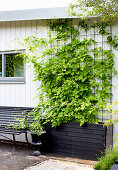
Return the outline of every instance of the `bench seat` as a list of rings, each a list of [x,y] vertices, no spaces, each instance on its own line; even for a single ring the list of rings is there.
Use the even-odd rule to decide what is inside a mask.
[[[5,136],[5,134],[11,134],[13,137],[14,146],[15,148],[15,143],[16,143],[15,139],[15,135],[19,135],[23,133],[24,133],[26,138],[26,142],[29,144],[27,136],[27,133],[28,129],[14,129],[13,126],[14,125],[18,124],[20,119],[21,121],[23,118],[27,119],[30,124],[32,121],[32,119],[29,115],[28,117],[28,113],[32,111],[35,108],[31,107],[12,107],[4,106],[0,106],[0,135],[4,137],[9,140],[13,140],[10,138]]]

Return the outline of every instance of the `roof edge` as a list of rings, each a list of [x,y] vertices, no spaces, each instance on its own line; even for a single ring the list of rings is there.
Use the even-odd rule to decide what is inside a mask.
[[[70,9],[67,7],[56,7],[54,8],[47,8],[31,9],[20,10],[4,11],[0,11],[0,19],[1,23],[3,21],[17,21],[30,20],[34,20],[49,19],[53,19],[70,18],[79,18],[74,16],[73,17],[69,16],[68,12],[66,12]]]

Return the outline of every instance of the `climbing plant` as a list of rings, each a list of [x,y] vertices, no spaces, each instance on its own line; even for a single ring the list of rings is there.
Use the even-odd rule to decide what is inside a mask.
[[[96,19],[96,17],[100,19],[99,21],[106,22],[113,22],[118,16],[118,1],[116,0],[101,0],[103,1],[99,0],[77,0],[77,3],[73,4],[70,4],[70,10],[68,11],[71,16],[78,16],[82,18],[83,19],[90,17],[95,17]]]
[[[104,28],[106,28],[106,22],[107,24],[107,25],[111,25],[115,23],[117,21],[118,15],[118,1],[116,0],[98,0],[94,1],[88,0],[77,0],[77,3],[75,4],[70,4],[70,10],[68,11],[71,16],[77,16],[84,20],[92,17],[94,22],[97,23],[102,23],[99,25],[102,25],[101,29],[99,33],[106,34],[106,32]],[[115,126],[118,122],[118,118],[117,113],[118,109],[114,109],[114,104],[113,106],[111,102],[110,105],[109,103],[105,109],[110,113],[110,115],[111,119],[107,120],[105,123],[106,126],[112,125],[112,122]],[[118,37],[117,35],[111,36],[113,35],[108,35],[107,38],[107,43],[111,45],[114,49],[118,49]],[[115,147],[117,145],[118,145],[116,138],[118,136],[118,132],[117,131],[114,135]],[[115,103],[116,106],[117,104],[117,102],[113,102]],[[114,117],[115,115],[115,119]]]
[[[38,112],[32,113],[34,120],[33,124],[31,125],[32,129],[36,130],[37,122],[38,124],[42,123],[51,122],[53,127],[59,126],[60,124],[65,123],[72,121],[80,122],[80,126],[86,123],[97,123],[98,121],[97,115],[100,109],[103,109],[111,96],[110,91],[112,85],[111,82],[111,74],[116,74],[114,67],[114,55],[111,49],[104,50],[103,47],[95,47],[96,42],[95,39],[80,36],[83,30],[85,33],[89,30],[94,28],[99,27],[99,34],[102,34],[102,36],[107,35],[107,43],[112,44],[114,39],[111,39],[109,34],[106,30],[107,24],[98,25],[88,25],[84,22],[80,20],[76,26],[72,25],[72,20],[66,19],[62,19],[58,20],[51,20],[47,23],[49,26],[50,30],[48,33],[47,38],[41,38],[32,36],[25,39],[24,44],[26,47],[26,53],[24,54],[26,62],[32,62],[34,67],[35,80],[42,82],[38,89],[38,93],[39,101],[37,108]],[[43,121],[38,122],[41,116]]]

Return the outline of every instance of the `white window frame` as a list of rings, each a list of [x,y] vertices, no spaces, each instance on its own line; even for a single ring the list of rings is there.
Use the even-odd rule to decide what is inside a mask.
[[[8,54],[16,54],[21,53],[25,50],[22,50],[18,51],[8,51],[0,52],[0,55],[2,55],[2,77],[0,77],[0,83],[25,83],[25,63],[24,66],[24,77],[5,77],[4,72],[5,74],[5,55]]]

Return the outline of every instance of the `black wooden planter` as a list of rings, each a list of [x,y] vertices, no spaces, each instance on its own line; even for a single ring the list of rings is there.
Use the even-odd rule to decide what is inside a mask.
[[[77,122],[70,122],[68,123],[63,125],[57,128],[52,128],[50,124],[47,124],[45,127],[47,134],[48,135],[46,141],[44,138],[46,137],[44,137],[42,142],[44,147],[43,146],[42,151],[45,147],[45,151],[46,151],[49,153],[53,153],[60,154],[66,156],[75,157],[83,159],[97,160],[97,158],[101,156],[101,152],[104,152],[105,148],[112,144],[112,126],[107,129],[108,128],[103,127],[103,124],[86,124],[86,126],[79,126],[81,125]]]

